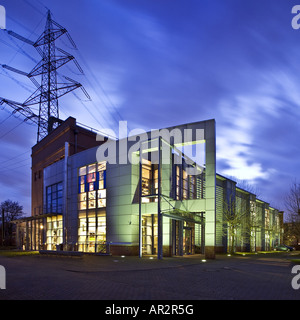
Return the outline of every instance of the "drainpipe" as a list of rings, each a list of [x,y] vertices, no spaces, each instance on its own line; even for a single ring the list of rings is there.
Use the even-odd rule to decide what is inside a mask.
[[[163,256],[163,233],[162,229],[163,227],[162,223],[163,223],[162,219],[161,206],[161,160],[161,137],[159,137],[158,140],[158,254],[157,258],[162,260]]]
[[[75,129],[74,132],[75,140],[74,153],[76,154],[78,150],[78,133],[79,133],[78,129]]]
[[[4,208],[2,208],[2,246],[4,246]]]
[[[142,258],[142,145],[144,144],[140,143],[139,169],[139,257]]]
[[[67,142],[65,142],[65,149],[64,168],[64,173],[63,192],[64,197],[63,214],[63,244],[66,249],[67,251],[68,249],[67,228],[68,227],[67,218],[67,200],[68,172],[68,167],[69,147],[69,143]]]

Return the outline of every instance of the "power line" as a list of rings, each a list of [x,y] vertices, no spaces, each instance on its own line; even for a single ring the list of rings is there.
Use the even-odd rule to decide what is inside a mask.
[[[16,156],[7,160],[3,161],[2,160],[2,164],[13,160],[17,158],[30,152],[32,151],[30,150],[27,151]]]
[[[56,47],[55,41],[63,35],[67,35],[71,43],[75,46],[75,44],[68,34],[66,29],[53,20],[50,11],[48,9],[46,25],[44,31],[36,41],[34,42],[12,31],[8,31],[9,34],[22,41],[30,44],[37,49],[42,59],[29,74],[5,65],[5,67],[10,70],[24,75],[30,78],[39,88],[22,104],[1,97],[0,104],[5,103],[14,109],[14,111],[22,114],[26,120],[30,120],[38,125],[38,129],[37,140],[38,142],[56,128],[62,121],[59,117],[59,112],[58,99],[64,95],[80,87],[87,96],[87,94],[80,83],[69,78],[63,77],[69,82],[57,83],[57,69],[69,62],[73,59],[80,71],[81,69],[74,57],[63,50]],[[39,110],[38,115],[32,113],[31,106],[39,103]],[[40,87],[35,78],[37,76],[41,76],[41,83]],[[60,55],[56,55],[56,50],[60,51]],[[17,53],[10,59],[13,60]]]
[[[38,9],[32,4],[28,1],[26,0],[22,0],[26,3],[39,13],[43,15],[43,12],[42,12]]]
[[[13,114],[11,113],[9,116],[0,122],[0,126],[2,124],[10,118]]]
[[[43,11],[44,10],[48,11],[49,9],[48,7],[43,4],[40,0],[31,0],[29,1],[34,1],[39,4],[39,6],[43,7]],[[29,0],[22,0],[24,1],[28,4],[34,8],[35,10],[41,14],[42,14],[44,13],[32,4],[31,3],[29,4],[28,1]]]
[[[16,166],[18,167],[2,170],[1,168],[0,171],[1,173],[15,171],[21,168],[26,167],[26,166],[30,168],[30,163],[26,164],[20,166]]]
[[[25,51],[24,51],[22,47],[23,47],[23,45],[21,46],[15,41],[11,35],[7,33],[9,37],[9,40],[14,43],[17,47],[18,48],[17,52],[13,55],[7,64],[11,64],[11,63],[15,58],[17,55],[17,54],[21,53],[32,61],[36,63],[37,63],[37,60],[30,55]]]
[[[87,69],[96,83],[109,101],[109,102],[113,108],[114,108],[120,119],[121,120],[123,120],[122,116],[120,114],[115,106],[109,98],[108,95],[101,84],[100,83],[98,79],[93,72],[83,57],[80,51],[78,49],[78,54],[85,65]],[[98,92],[95,89],[93,85],[89,79],[87,77],[87,80],[90,85],[94,91],[103,103],[110,114],[110,110],[103,100],[103,98],[99,96]],[[111,116],[112,115],[117,124],[118,124],[118,121],[112,112]]]
[[[99,121],[97,117],[95,117],[95,116],[91,111],[83,102],[73,91],[73,94],[78,100],[81,104],[87,111],[91,116],[92,118],[96,120],[96,121],[100,126],[101,128],[102,126],[102,125]],[[94,105],[93,101],[92,104]],[[103,117],[102,113],[101,116]]]
[[[10,130],[1,136],[0,135],[0,139],[1,139],[11,132],[24,123],[24,121],[21,122]]]
[[[10,60],[8,63],[9,64],[13,61],[18,53],[21,52],[34,62],[37,63],[37,60],[33,58],[25,52],[22,48],[23,47],[25,43],[22,44],[22,46],[20,46],[16,43],[15,43],[16,45],[19,49],[15,54]],[[35,34],[35,32],[42,22],[45,17],[45,15],[43,15],[43,17],[36,26],[33,31],[30,31],[30,33],[28,37],[29,40],[31,36]],[[21,22],[16,22],[16,21],[12,19],[15,22],[19,24],[24,28],[28,30],[28,29],[21,24],[19,23]],[[10,40],[14,42],[14,41],[11,36],[10,39]]]
[[[2,39],[0,39],[0,43],[1,42],[7,46],[13,49],[14,50],[16,50],[16,48],[7,42]]]
[[[5,73],[0,73],[5,76],[6,76],[15,82],[20,86],[27,91],[31,93],[32,91],[33,86],[31,86],[27,84],[25,84],[25,83],[18,80],[12,76],[5,70],[2,67],[2,72],[3,72]]]
[[[84,58],[79,49],[77,47],[75,48],[74,48],[85,65],[86,69],[87,69],[97,85],[103,93],[111,107],[115,110],[115,113],[119,116],[120,120],[124,120],[123,119],[117,108],[113,103],[110,98],[108,94],[95,75]],[[101,101],[103,105],[107,110],[110,115],[116,123],[118,126],[119,122],[119,121],[111,111],[111,109],[104,100],[102,96],[99,95],[99,90],[96,90],[96,89],[90,80],[86,77],[87,80],[89,85],[90,85],[94,92]],[[108,124],[109,120],[105,117],[103,113],[100,113],[99,108],[93,101],[91,101],[95,109]],[[73,92],[72,92],[75,97],[80,100],[81,103],[83,104],[79,97]],[[94,114],[93,116],[89,110],[89,112],[95,120]],[[63,41],[62,37],[58,40]],[[97,121],[100,125],[102,128],[102,125]],[[84,107],[87,109],[86,105]]]
[[[91,101],[91,105],[106,123],[110,122],[107,116],[108,116],[118,124],[119,120],[123,120],[121,115],[117,108],[114,104],[106,91],[85,60],[82,55],[76,47],[73,41],[68,34],[67,31],[49,17],[49,10],[48,9],[47,16],[47,24],[51,26],[51,22],[54,24],[57,29],[59,33],[56,32],[57,36],[53,34],[55,40],[59,38],[61,40],[60,36],[66,32],[70,41],[79,54],[81,59],[85,64],[90,74],[96,85],[100,89],[103,95],[99,95],[99,89],[98,90],[86,76],[86,78],[90,86],[98,97],[102,103],[102,105],[108,112],[101,112],[99,106],[96,105],[95,102]],[[36,119],[32,118],[29,114],[33,102],[36,103],[39,101],[40,106],[38,120],[39,131],[38,132],[38,140],[42,137],[41,134],[43,135],[48,134],[54,124],[50,121],[53,121],[53,119],[58,119],[58,110],[56,115],[51,116],[51,120],[46,118],[41,121],[40,118],[43,118],[46,114],[46,113],[41,116],[41,112],[42,104],[46,104],[39,99],[39,95],[45,97],[46,90],[43,91],[43,84],[45,85],[49,82],[42,79],[42,85],[39,91],[37,91],[28,98],[22,105],[5,99],[1,100],[5,103],[9,104],[15,110],[14,112],[18,111],[22,113],[22,115],[32,120],[36,123]],[[101,127],[103,126],[93,112],[86,105],[73,91],[75,88],[79,87],[84,88],[77,82],[72,80],[72,84],[69,84],[69,89],[65,86],[64,92],[60,96],[66,94],[64,93],[72,92],[74,96],[78,99],[82,106],[86,109],[93,119],[97,121]],[[10,59],[10,63],[19,52],[30,58],[32,61],[37,61],[29,55],[23,50],[23,46],[15,45],[19,48],[15,55]],[[58,103],[53,101],[53,96],[50,92],[47,106],[52,105],[51,110],[54,111],[54,107],[58,109]],[[35,9],[38,13],[42,15],[44,20],[45,14],[34,5],[26,0],[22,0],[26,3]],[[73,58],[75,63],[76,63],[75,59],[64,51],[56,48],[66,54],[65,60],[62,64],[68,63],[69,56]],[[40,36],[38,40],[34,43],[37,48],[39,41],[41,45],[42,36],[46,36],[46,28],[44,33]],[[17,38],[29,43],[33,42],[15,34]],[[13,80],[25,89],[29,91],[22,83],[17,80],[13,78]],[[30,36],[35,33],[35,31],[40,24],[42,19],[31,33]],[[11,36],[15,33],[11,33],[9,38],[13,43],[14,41]],[[39,0],[35,1],[46,8]],[[45,70],[38,74],[46,75]],[[27,109],[22,112],[20,106]],[[51,92],[54,87],[51,83]],[[1,136],[0,139],[4,137],[8,132],[6,134]],[[43,133],[40,132],[40,128],[42,129]],[[26,107],[30,105],[30,109]],[[49,115],[49,111],[48,109],[47,115]],[[56,77],[51,77],[52,80]],[[51,27],[50,26],[49,32],[50,32]],[[44,128],[44,125],[48,127]],[[49,52],[51,50],[46,50]],[[56,123],[56,120],[53,122]],[[45,130],[47,129],[47,133]],[[15,128],[11,129],[14,130]]]
[[[22,163],[22,162],[30,160],[31,159],[26,158],[26,159],[21,160],[17,162],[11,164],[0,168],[0,172],[1,171],[4,169],[6,169],[16,165],[17,164]],[[11,169],[13,169],[12,167]]]

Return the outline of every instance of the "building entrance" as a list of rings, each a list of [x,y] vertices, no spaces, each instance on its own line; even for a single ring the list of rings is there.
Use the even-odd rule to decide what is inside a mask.
[[[190,227],[184,227],[183,230],[183,254],[188,255],[193,253],[193,249],[192,251],[193,245],[192,228]]]
[[[178,220],[173,220],[172,225],[172,254],[175,255],[180,255],[178,256],[194,254],[195,252],[195,225],[194,223]]]
[[[169,230],[167,228],[167,224],[164,225],[164,246],[165,254],[175,256],[192,255],[199,252],[199,248],[202,248],[203,242],[201,229],[201,225],[195,223],[177,219],[169,219],[171,224]],[[142,216],[142,255],[157,255],[158,251],[158,219],[157,214],[148,214]]]
[[[142,243],[143,245],[142,250],[142,254],[145,255],[153,255],[157,254],[158,244],[157,223],[157,215],[152,214],[150,215],[143,215],[142,222]]]

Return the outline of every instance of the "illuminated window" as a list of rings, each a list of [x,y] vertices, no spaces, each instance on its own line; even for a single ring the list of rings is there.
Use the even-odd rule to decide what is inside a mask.
[[[158,165],[156,164],[151,164],[151,161],[144,159],[143,158],[142,167],[142,202],[148,202],[157,201],[157,197],[146,197],[147,195],[151,196],[159,194],[158,193]]]
[[[80,213],[79,212],[78,230],[78,251],[86,251],[87,239],[87,223],[86,214]]]
[[[180,168],[177,164],[176,169],[176,173],[175,184],[176,182],[175,190],[176,194],[175,198],[176,200],[180,200],[181,197],[180,192],[181,189],[180,184],[181,186],[180,180],[181,182],[180,175]]]
[[[270,214],[269,209],[265,209],[265,227],[268,229],[270,226]]]
[[[89,209],[93,209],[96,208],[96,191],[90,191],[92,192],[88,192],[88,207]]]
[[[79,169],[78,188],[78,204],[79,210],[93,209],[98,208],[106,207],[106,162],[101,162],[82,167]]]
[[[105,207],[106,207],[106,189],[102,189],[104,190],[98,190],[98,208]]]
[[[157,215],[143,215],[142,222],[142,248],[143,254],[148,254],[152,255],[157,253],[158,245],[157,221]]]
[[[86,207],[87,200],[86,202],[87,198],[86,193],[82,193],[80,194],[79,195],[79,208],[80,210],[84,210],[88,207]]]
[[[106,250],[106,220],[105,213],[101,213],[96,215],[95,211],[91,210],[88,214],[81,212],[78,217],[79,218],[78,227],[78,251],[87,252],[103,252],[103,250]]]
[[[86,175],[87,171],[87,167],[81,167],[79,170],[79,176],[83,176]]]
[[[203,173],[196,175],[188,175],[187,172],[182,165],[174,165],[173,170],[173,177],[174,181],[173,184],[173,196],[175,200],[194,199],[201,199],[205,198],[205,174]]]
[[[150,195],[151,193],[151,162],[147,160],[143,159],[142,168],[142,196]]]
[[[106,248],[106,214],[104,209],[106,206],[106,162],[92,164],[79,168],[78,187],[78,206],[79,210],[78,221],[78,251],[89,252],[105,252]]]
[[[194,175],[190,175],[189,178],[189,199],[196,199],[196,177]]]
[[[182,198],[184,199],[188,199],[188,176],[185,170],[183,170],[183,185],[182,183],[183,189]]]
[[[153,171],[152,182],[152,190],[153,194],[158,194],[158,165],[153,165],[152,168],[153,166],[152,173]]]
[[[63,242],[63,222],[62,215],[58,215],[51,217],[47,217],[47,227],[46,240],[47,250],[56,250],[56,246],[62,244]]]

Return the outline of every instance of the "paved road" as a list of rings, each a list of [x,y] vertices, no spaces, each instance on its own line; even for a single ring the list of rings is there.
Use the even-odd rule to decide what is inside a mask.
[[[294,276],[291,272],[292,266],[286,253],[239,257],[217,256],[216,260],[209,260],[203,263],[201,256],[195,256],[176,258],[165,258],[161,260],[147,258],[103,256],[66,257],[48,256],[43,255],[33,256],[6,257],[0,256],[0,264],[6,268],[6,290],[0,290],[0,300],[115,300],[183,300],[187,301],[200,300],[300,300],[300,290],[292,289],[291,282]]]

